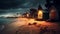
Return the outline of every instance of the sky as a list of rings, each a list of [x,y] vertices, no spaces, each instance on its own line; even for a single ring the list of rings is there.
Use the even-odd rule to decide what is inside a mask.
[[[33,7],[36,8],[37,8],[39,4],[41,5],[44,10],[45,8],[44,4],[45,6],[45,0],[0,0],[0,16],[3,15],[7,14],[5,15],[9,14],[22,13],[27,12],[25,11],[29,11],[29,9]]]

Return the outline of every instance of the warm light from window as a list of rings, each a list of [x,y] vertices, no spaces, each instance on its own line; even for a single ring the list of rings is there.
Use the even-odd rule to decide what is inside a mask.
[[[42,19],[43,17],[43,12],[44,11],[40,10],[38,12],[38,19]]]
[[[29,17],[29,14],[27,14],[27,17]]]

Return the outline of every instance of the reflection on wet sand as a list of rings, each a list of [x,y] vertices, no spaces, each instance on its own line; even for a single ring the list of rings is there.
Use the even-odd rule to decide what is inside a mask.
[[[3,34],[58,34],[60,30],[59,31],[59,27],[57,23],[48,22],[44,21],[37,21],[34,19],[32,19],[28,18],[30,19],[26,18],[16,18],[14,22],[10,24],[6,25],[5,24],[5,29],[0,33]]]

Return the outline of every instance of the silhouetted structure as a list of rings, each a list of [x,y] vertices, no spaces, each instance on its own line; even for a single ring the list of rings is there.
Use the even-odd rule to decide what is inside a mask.
[[[32,8],[30,10],[30,17],[32,18],[36,18],[37,16],[37,10]]]
[[[38,10],[43,10],[40,4],[38,7]]]
[[[34,18],[38,18],[38,15],[39,11],[44,11],[43,10],[41,6],[42,5],[39,5],[37,9],[31,8],[30,11],[30,17]],[[41,13],[42,12],[40,12],[40,13]]]
[[[44,13],[42,8],[40,4],[38,7],[38,19],[43,19],[43,13]]]
[[[37,9],[31,8],[29,14],[30,12],[30,17],[33,18],[38,19],[38,12],[40,11],[42,11],[43,15],[42,13],[43,17],[41,18],[45,20],[48,19],[48,15],[50,15],[48,13],[44,13],[43,8],[42,10],[41,4],[40,6],[39,4]],[[40,13],[41,13],[42,12],[40,12]]]
[[[50,11],[50,9],[48,9],[52,6],[55,6],[56,9],[58,14],[60,13],[60,4],[59,6],[60,1],[58,0],[46,0],[46,5],[45,5],[49,13]],[[58,16],[59,18],[60,16],[60,15]]]
[[[23,17],[29,17],[29,13],[27,12],[25,13],[23,13]]]
[[[48,9],[50,10],[49,15],[49,19],[53,21],[57,21],[58,19],[58,14],[56,8],[53,6],[52,6]]]

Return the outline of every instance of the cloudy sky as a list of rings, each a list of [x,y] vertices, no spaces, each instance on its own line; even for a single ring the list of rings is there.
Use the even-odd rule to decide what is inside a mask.
[[[44,9],[45,9],[44,4],[45,4],[45,0],[0,0],[0,15],[9,14],[13,13],[13,14],[18,12],[23,13],[24,13],[24,12],[29,10],[29,8],[33,8],[31,7],[37,8],[40,3],[43,8]]]

